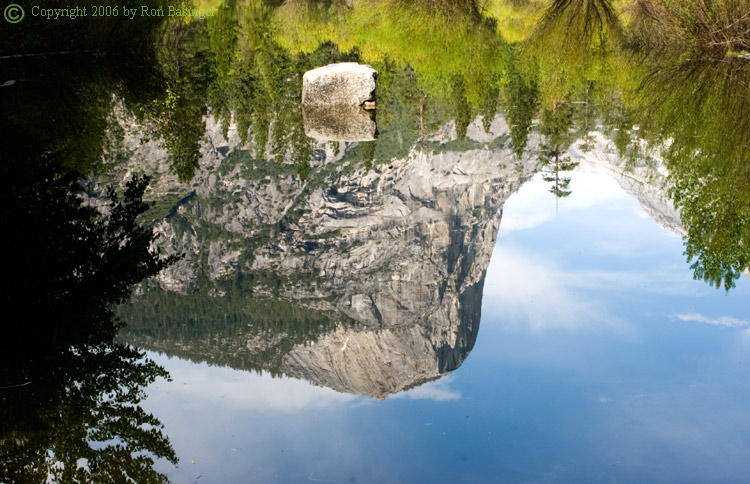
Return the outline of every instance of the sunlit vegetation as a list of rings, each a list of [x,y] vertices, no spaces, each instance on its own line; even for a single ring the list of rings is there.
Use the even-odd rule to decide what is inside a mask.
[[[717,249],[719,238],[699,234],[699,226],[685,205],[686,179],[678,173],[701,157],[718,156],[720,146],[696,146],[707,138],[696,131],[683,137],[670,130],[653,128],[681,125],[667,115],[669,102],[653,81],[642,82],[654,65],[674,65],[674,61],[634,56],[638,49],[675,45],[718,58],[745,49],[741,36],[728,34],[744,22],[742,2],[718,2],[710,9],[700,2],[686,6],[678,2],[586,0],[522,1],[487,1],[477,9],[446,10],[433,2],[410,4],[394,0],[349,2],[289,0],[277,6],[257,1],[220,3],[218,16],[207,21],[211,55],[205,58],[216,78],[209,82],[208,106],[225,126],[235,121],[244,140],[252,133],[256,156],[295,161],[304,177],[309,176],[310,142],[304,135],[297,103],[302,72],[312,67],[345,60],[370,63],[380,71],[378,122],[381,139],[350,151],[369,168],[373,163],[394,156],[393,146],[405,150],[431,130],[453,119],[459,140],[463,139],[470,122],[482,114],[486,130],[497,109],[503,110],[511,130],[511,145],[518,156],[535,156],[555,180],[553,191],[557,197],[568,195],[565,177],[558,175],[568,167],[563,153],[575,142],[584,150],[591,149],[589,133],[601,128],[610,135],[620,154],[631,161],[640,156],[638,138],[646,133],[652,146],[669,146],[665,158],[674,172],[672,193],[692,234],[686,250],[689,258],[697,261],[696,276],[728,286],[747,263],[736,234],[724,237],[723,249],[706,251],[709,245]],[[719,32],[725,40],[686,42],[696,30],[687,29],[687,18],[702,20],[695,25],[706,27],[712,21],[729,21],[733,27]],[[741,221],[740,204],[714,220]],[[540,145],[528,153],[528,138],[535,129],[541,136]],[[705,120],[703,108],[688,116],[672,114],[676,119]],[[696,166],[693,184],[718,171],[702,172]],[[741,72],[743,58],[731,64]],[[724,112],[738,112],[735,106],[723,106]],[[740,247],[733,256],[728,253],[729,246]],[[742,122],[726,127],[731,134]],[[649,43],[637,40],[648,34]],[[671,145],[669,139],[685,140]],[[743,92],[739,83],[733,92]],[[674,24],[665,23],[666,15]]]
[[[696,276],[718,287],[731,288],[742,272],[750,266],[750,253],[747,242],[750,238],[750,148],[747,135],[750,130],[750,97],[748,91],[750,84],[750,67],[744,59],[730,59],[729,61],[693,60],[669,64],[664,60],[646,78],[640,91],[641,135],[656,145],[664,146],[662,154],[669,170],[670,194],[681,211],[682,223],[688,231],[686,252]]]
[[[554,1],[547,9],[528,40],[521,48],[521,67],[527,74],[538,79],[542,107],[554,110],[556,105],[567,100],[576,102],[592,81],[611,86],[623,81],[622,74],[631,71],[624,64],[618,48],[621,38],[622,26],[609,0],[565,1]]]
[[[356,2],[353,7],[335,6],[324,15],[319,6],[311,7],[305,2],[286,3],[276,12],[279,43],[292,51],[312,52],[323,42],[332,41],[344,50],[356,47],[363,61],[375,65],[390,60],[401,66],[409,66],[416,73],[420,88],[427,94],[437,97],[447,97],[451,95],[455,78],[459,76],[465,78],[467,98],[472,105],[479,106],[485,89],[502,75],[503,40],[496,35],[493,27],[475,15],[448,14],[439,9],[434,13],[422,5],[415,5],[395,0]],[[309,24],[319,25],[310,29]]]
[[[495,20],[498,34],[507,42],[512,43],[521,42],[525,41],[533,30],[543,13],[547,2],[544,0],[488,0],[483,5],[482,10],[483,14]]]
[[[158,133],[169,153],[172,169],[181,181],[190,181],[198,165],[200,143],[205,130],[203,118],[207,111],[205,102],[208,85],[213,79],[215,71],[205,31],[205,24],[187,25],[181,22],[174,22],[169,25],[160,41],[162,48],[157,49],[157,60],[160,72],[163,77],[164,95],[156,99],[151,106],[151,118],[156,125]]]
[[[692,52],[716,58],[722,58],[729,53],[750,50],[750,0],[693,0],[687,1],[665,0],[634,0],[624,9],[630,20],[633,39],[637,44],[648,48],[663,47],[685,48]]]

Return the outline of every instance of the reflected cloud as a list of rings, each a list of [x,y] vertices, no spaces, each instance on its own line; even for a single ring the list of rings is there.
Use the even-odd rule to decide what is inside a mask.
[[[639,218],[647,220],[651,218],[643,209],[643,208],[639,206],[633,209],[633,213]]]
[[[251,410],[261,412],[289,413],[312,408],[327,408],[359,400],[358,396],[339,393],[328,388],[315,386],[305,381],[288,378],[275,378],[267,373],[249,373],[228,368],[196,364],[174,358],[169,360],[165,355],[149,354],[152,359],[163,364],[168,363],[173,382],[166,384],[165,392],[151,391],[150,401],[156,398],[174,398],[174,394],[185,396],[185,401],[198,402],[202,400],[215,402],[218,395],[224,405],[234,409]],[[163,394],[169,392],[171,397]]]
[[[566,274],[566,283],[578,289],[602,291],[643,291],[656,294],[671,294],[678,295],[695,294],[697,285],[691,280],[686,280],[683,267],[673,266],[664,266],[648,272],[620,271],[586,270],[572,271]]]
[[[697,313],[690,313],[686,314],[677,314],[675,317],[680,320],[690,322],[697,322],[717,326],[721,326],[733,328],[750,328],[750,321],[740,319],[728,316],[715,317],[713,318]]]
[[[611,178],[602,174],[573,171],[569,175],[571,182],[570,189],[574,191],[575,196],[562,200],[557,200],[549,192],[549,184],[542,179],[542,174],[535,175],[532,180],[525,184],[506,202],[501,227],[502,232],[531,229],[539,226],[555,217],[557,213],[567,210],[579,209],[591,207],[615,200],[620,200],[629,198],[623,189]]]
[[[389,399],[402,399],[406,398],[414,400],[452,401],[459,400],[461,396],[460,392],[454,390],[448,387],[453,380],[453,376],[447,376],[438,380],[430,382],[415,388],[392,395]]]
[[[535,331],[559,330],[574,331],[585,329],[606,329],[621,332],[626,331],[627,325],[625,321],[611,313],[602,304],[595,301],[585,300],[573,290],[577,277],[562,271],[556,267],[555,263],[530,254],[516,248],[497,246],[488,270],[485,288],[485,304],[484,311],[502,316],[502,320],[507,327],[523,325]]]

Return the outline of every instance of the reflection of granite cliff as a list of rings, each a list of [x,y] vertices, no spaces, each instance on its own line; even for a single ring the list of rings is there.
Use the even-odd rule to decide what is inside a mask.
[[[487,135],[478,120],[468,130],[468,140],[460,143],[449,137],[406,152],[404,156],[368,170],[347,158],[356,145],[321,145],[314,152],[315,158],[305,183],[293,174],[293,163],[255,160],[251,151],[240,147],[231,127],[227,142],[210,122],[200,169],[189,187],[181,187],[169,174],[153,180],[154,196],[170,193],[177,203],[168,217],[156,224],[163,243],[171,252],[185,252],[185,258],[156,279],[162,289],[204,297],[219,297],[240,285],[246,296],[276,298],[329,314],[334,320],[350,319],[355,322],[317,336],[316,342],[295,344],[274,362],[275,370],[339,390],[380,398],[458,368],[473,346],[477,334],[484,277],[495,242],[503,202],[536,168],[534,161],[517,162],[503,143],[509,138],[506,124],[498,116]],[[147,160],[153,172],[166,173],[152,146],[137,145],[133,134],[131,160]],[[251,352],[284,339],[278,335],[263,338],[249,329],[245,346],[234,350]],[[168,350],[167,344],[136,338],[143,346]],[[206,350],[196,352],[211,360]]]
[[[647,214],[660,225],[683,237],[687,236],[687,232],[682,225],[679,214],[668,194],[668,173],[656,149],[649,149],[645,142],[638,142],[637,146],[642,150],[635,159],[625,160],[619,156],[612,142],[600,133],[589,133],[593,145],[590,151],[584,151],[577,146],[572,146],[568,152],[572,159],[580,163],[578,170],[586,172],[597,172],[605,174],[617,182],[628,194],[636,199]]]

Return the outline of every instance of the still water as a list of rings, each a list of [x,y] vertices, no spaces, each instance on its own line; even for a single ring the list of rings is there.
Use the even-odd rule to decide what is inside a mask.
[[[750,55],[740,49],[652,49],[634,41],[650,27],[616,11],[623,2],[486,2],[484,10],[436,12],[398,2],[198,1],[217,14],[203,19],[94,27],[72,41],[71,52],[39,53],[62,31],[12,32],[20,55],[0,56],[3,178],[10,181],[0,193],[4,269],[0,356],[0,482],[278,483],[542,483],[745,483],[750,472],[750,305],[750,146]],[[300,106],[302,74],[337,61],[370,64],[377,70],[377,108],[310,112]],[[118,46],[87,48],[102,32]],[[139,49],[127,49],[118,36],[129,37]]]
[[[557,205],[541,176],[535,176],[506,201],[483,290],[481,324],[475,347],[460,368],[436,380],[388,396],[384,401],[336,391],[298,379],[248,372],[156,354],[150,355],[170,372],[173,382],[159,381],[150,387],[143,407],[160,416],[181,460],[179,468],[163,467],[173,482],[307,482],[708,482],[743,482],[748,469],[750,419],[745,408],[750,389],[746,376],[750,363],[750,323],[747,312],[748,280],[742,278],[729,296],[694,280],[682,257],[682,238],[647,215],[637,200],[604,173],[572,172],[573,195]]]

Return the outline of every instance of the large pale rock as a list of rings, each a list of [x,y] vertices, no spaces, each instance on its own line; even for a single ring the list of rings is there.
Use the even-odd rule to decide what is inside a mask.
[[[372,67],[351,62],[328,65],[306,72],[303,77],[302,104],[308,106],[329,106],[333,105],[354,106],[360,106],[366,102],[375,100],[375,82],[378,73]]]
[[[305,134],[310,137],[320,141],[371,141],[376,139],[377,132],[374,112],[366,110],[359,106],[352,105],[316,106],[303,106],[303,115]]]

